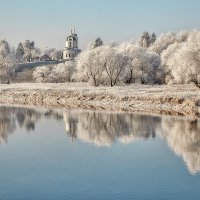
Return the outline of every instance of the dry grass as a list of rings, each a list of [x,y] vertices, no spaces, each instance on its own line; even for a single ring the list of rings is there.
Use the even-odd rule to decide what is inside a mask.
[[[32,105],[37,105],[57,107],[83,108],[88,109],[102,109],[107,110],[139,112],[154,113],[159,113],[177,115],[179,114],[184,115],[189,115],[200,116],[200,90],[193,85],[185,85],[161,86],[157,85],[153,86],[141,85],[133,85],[121,87],[94,87],[87,84],[81,83],[46,84],[42,83],[16,83],[18,84],[0,85],[0,103],[6,103]]]

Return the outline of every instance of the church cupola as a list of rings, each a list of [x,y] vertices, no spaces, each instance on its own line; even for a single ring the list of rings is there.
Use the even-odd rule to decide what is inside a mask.
[[[69,48],[78,48],[78,38],[76,33],[75,32],[75,28],[74,28],[70,30],[70,35],[67,37],[66,42],[66,47]]]

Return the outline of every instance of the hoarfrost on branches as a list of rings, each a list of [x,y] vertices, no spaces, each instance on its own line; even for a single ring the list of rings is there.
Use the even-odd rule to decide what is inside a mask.
[[[42,67],[38,67],[34,70],[33,74],[33,78],[37,81],[36,82],[46,83],[44,82],[50,82],[50,78],[51,70],[48,66],[40,66]]]
[[[108,46],[104,48],[103,53],[103,57],[104,63],[103,68],[105,71],[105,82],[106,84],[111,86],[111,87],[115,85],[119,82],[124,79],[126,68],[128,64],[129,60],[128,56],[127,56],[122,52],[119,51],[118,48],[114,48],[110,46]]]
[[[52,67],[46,66],[38,67],[34,70],[33,74],[33,78],[37,81],[35,82],[43,82],[41,83],[49,82],[54,83],[71,82],[72,80],[75,69],[75,63],[72,61],[67,61],[67,62],[56,65]]]
[[[154,32],[151,36],[148,32],[144,32],[139,42],[125,42],[118,44],[113,42],[105,43],[99,38],[92,42],[86,50],[79,54],[73,62],[68,62],[57,65],[53,67],[43,67],[34,70],[33,77],[40,82],[69,82],[73,81],[82,82],[88,82],[94,86],[105,85],[110,86],[137,83],[146,84],[172,84],[193,83],[197,86],[200,86],[200,31],[196,30],[191,30],[189,31],[182,31],[178,33],[169,32],[169,33],[162,34],[157,38]],[[5,77],[9,77],[13,75],[15,71],[17,63],[26,61],[31,62],[35,60],[62,60],[62,52],[56,48],[44,49],[36,48],[33,41],[28,40],[23,43],[20,42],[16,51],[12,49],[6,40],[2,40],[0,43],[0,64],[1,74]]]
[[[103,48],[99,47],[97,48],[82,52],[78,57],[77,60],[77,68],[76,79],[79,81],[90,82],[92,85],[97,86],[102,83],[103,72],[103,68],[104,62],[102,56],[102,49]]]
[[[182,40],[182,42],[176,42],[168,47],[161,55],[162,64],[166,69],[169,75],[167,81],[171,83],[188,83],[192,82],[199,86],[200,82],[200,32],[198,31],[193,31],[188,34],[187,39],[188,40]]]
[[[128,57],[123,54],[124,53],[119,52],[119,50],[111,45],[103,45],[96,48],[85,51],[80,54],[77,59],[77,71],[76,76],[78,81],[86,81],[91,83],[92,85],[97,86],[101,84],[106,84],[111,86],[115,85],[123,78],[122,76],[128,62]]]
[[[15,54],[15,50],[11,48],[9,44],[6,40],[2,40],[1,42],[0,40],[0,72],[1,82],[4,82],[6,79],[8,84],[9,82],[9,78],[13,76],[15,73],[16,68],[17,66],[17,62]]]
[[[71,82],[73,77],[73,75],[75,71],[75,63],[72,61],[67,61],[67,62],[59,64],[54,66],[52,71],[51,72],[50,76],[51,82]]]

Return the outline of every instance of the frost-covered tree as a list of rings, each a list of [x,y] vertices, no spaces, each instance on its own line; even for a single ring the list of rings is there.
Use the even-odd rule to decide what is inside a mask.
[[[41,52],[40,58],[43,59],[41,58],[45,58],[45,57],[50,59],[51,60],[61,60],[62,58],[62,51],[55,48],[49,48],[45,49],[42,49]]]
[[[163,81],[163,72],[161,67],[160,69],[160,63],[161,63],[159,55],[153,52],[149,52],[147,51],[142,60],[140,68],[139,67],[140,71],[141,83],[145,84],[149,84],[162,83]]]
[[[50,80],[51,68],[47,66],[40,66],[42,67],[37,67],[33,72],[33,77],[36,81],[37,82],[45,83],[46,82],[50,82]]]
[[[95,48],[103,45],[103,41],[98,37],[95,41],[94,43],[94,47],[92,48]]]
[[[163,51],[167,49],[168,47],[176,42],[178,43],[182,43],[182,42],[186,41],[190,33],[190,31],[181,31],[181,32],[177,34],[172,32],[171,32],[165,34],[161,34],[156,40],[150,48],[149,50],[152,51],[156,52],[157,54],[161,54],[162,52]]]
[[[182,31],[178,33],[172,33],[162,34],[153,44],[148,50],[155,52],[161,56],[162,66],[161,68],[165,71],[166,75],[165,82],[168,83],[188,83],[193,82],[197,85],[200,85],[199,64],[200,66],[199,59],[199,31],[195,30],[189,31]]]
[[[36,61],[40,60],[41,54],[41,49],[39,48],[34,48],[31,52],[31,61]]]
[[[71,82],[72,80],[72,78],[76,68],[75,62],[73,61],[67,61],[67,62],[59,64],[54,66],[52,72],[51,70],[50,78],[51,82]]]
[[[151,36],[150,43],[153,44],[156,40],[156,34],[154,32]]]
[[[144,52],[147,51],[143,48],[138,46],[133,43],[129,42],[126,42],[119,45],[119,51],[120,51],[126,55],[129,59],[129,61],[126,70],[125,83],[130,84],[130,83],[134,83],[139,77],[139,69],[141,65],[141,63],[143,59]]]
[[[6,59],[5,74],[6,75],[8,80],[15,75],[17,67],[18,62],[17,62],[15,49],[11,49],[11,51],[9,55],[8,55]]]
[[[141,47],[147,48],[151,46],[156,40],[156,35],[154,32],[151,36],[148,32],[144,32],[140,39],[139,43]]]
[[[97,47],[97,48],[84,51],[77,57],[77,68],[76,79],[79,81],[83,81],[90,82],[92,85],[97,86],[102,83],[103,71],[104,71],[103,67],[105,63],[102,56],[103,52],[103,50],[102,45],[101,47]]]
[[[33,54],[32,56],[33,52],[34,48],[35,50],[35,42],[34,41],[26,40],[23,44],[25,55],[24,53],[24,57],[27,62],[31,62],[33,59]]]
[[[124,74],[128,61],[128,57],[126,56],[121,52],[120,52],[116,46],[113,47],[113,46],[109,44],[107,45],[103,45],[93,49],[87,50],[83,52],[78,56],[77,61],[77,71],[76,76],[77,80],[81,81],[85,81],[89,82],[93,85],[97,86],[101,84],[106,84],[112,86],[113,86],[120,82],[123,78]]]
[[[138,82],[145,84],[161,84],[165,82],[168,83],[188,83],[193,82],[199,86],[200,84],[200,31],[194,30],[190,31],[182,31],[179,33],[171,33],[161,34],[156,40],[156,36],[154,33],[150,36],[148,32],[144,33],[140,41],[140,44],[131,42],[123,43],[119,45],[114,43],[106,44],[102,45],[100,41],[96,43],[100,44],[96,48],[92,47],[84,51],[78,56],[74,67],[67,66],[65,71],[64,64],[59,65],[52,70],[50,70],[50,75],[48,75],[48,81],[57,81],[55,77],[59,77],[60,73],[64,76],[59,79],[63,81],[71,81],[71,78],[66,78],[70,73],[70,69],[75,69],[74,79],[78,81],[84,81],[96,86],[101,85],[108,85],[112,86],[123,82],[127,84]],[[56,50],[47,50],[45,51],[51,58],[56,54]]]
[[[9,44],[6,40],[2,40],[0,43],[0,73],[1,79],[6,80],[9,82],[10,77],[11,77],[15,74],[16,66],[17,68],[17,63],[14,49],[11,49]]]
[[[105,83],[111,86],[111,87],[117,84],[124,79],[125,75],[126,68],[128,64],[129,60],[128,56],[127,56],[122,52],[120,52],[118,48],[113,48],[112,46],[108,45],[104,47],[103,52],[103,57],[104,63],[103,68],[105,71]]]
[[[101,38],[98,37],[95,41],[90,41],[87,46],[87,50],[89,50],[99,47],[103,45],[103,40],[102,42]]]
[[[6,57],[11,51],[10,45],[9,44],[6,40],[2,40],[1,42],[0,40],[0,53],[1,59],[7,58]]]
[[[162,64],[165,68],[168,74],[168,76],[166,82],[173,83],[188,83],[193,82],[197,85],[199,86],[200,82],[200,31],[193,31],[189,33],[187,40],[181,43],[177,42],[171,45],[161,54]]]
[[[23,44],[20,42],[18,45],[16,52],[16,58],[18,62],[22,62],[24,57],[25,52],[24,49]]]
[[[63,54],[64,53],[60,50],[54,48],[54,50],[50,55],[51,59],[54,60],[62,60]]]
[[[138,82],[146,84],[161,83],[163,78],[162,76],[161,78],[161,69],[159,68],[160,64],[160,56],[153,52],[149,52],[147,48],[140,47],[134,43],[126,42],[127,43],[122,43],[119,47],[120,51],[124,53],[129,59],[128,66],[127,64],[126,70],[125,83],[129,84],[131,83]]]
[[[76,68],[75,67],[75,62],[73,61],[67,61],[67,62],[56,65],[52,67],[46,66],[38,67],[34,70],[33,74],[33,78],[38,82],[44,83],[45,82],[58,83],[67,82],[71,82],[72,80],[72,78]]]
[[[151,42],[151,37],[149,33],[148,32],[144,32],[141,37],[140,42],[140,46],[146,48],[148,48],[150,46]]]

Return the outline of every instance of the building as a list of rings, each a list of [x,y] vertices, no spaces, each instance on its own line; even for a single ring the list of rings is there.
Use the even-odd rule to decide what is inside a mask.
[[[73,30],[72,28],[68,37],[67,35],[65,49],[63,51],[63,60],[74,60],[74,59],[81,51],[78,47],[78,38],[76,32],[75,34],[75,30],[73,27]]]

